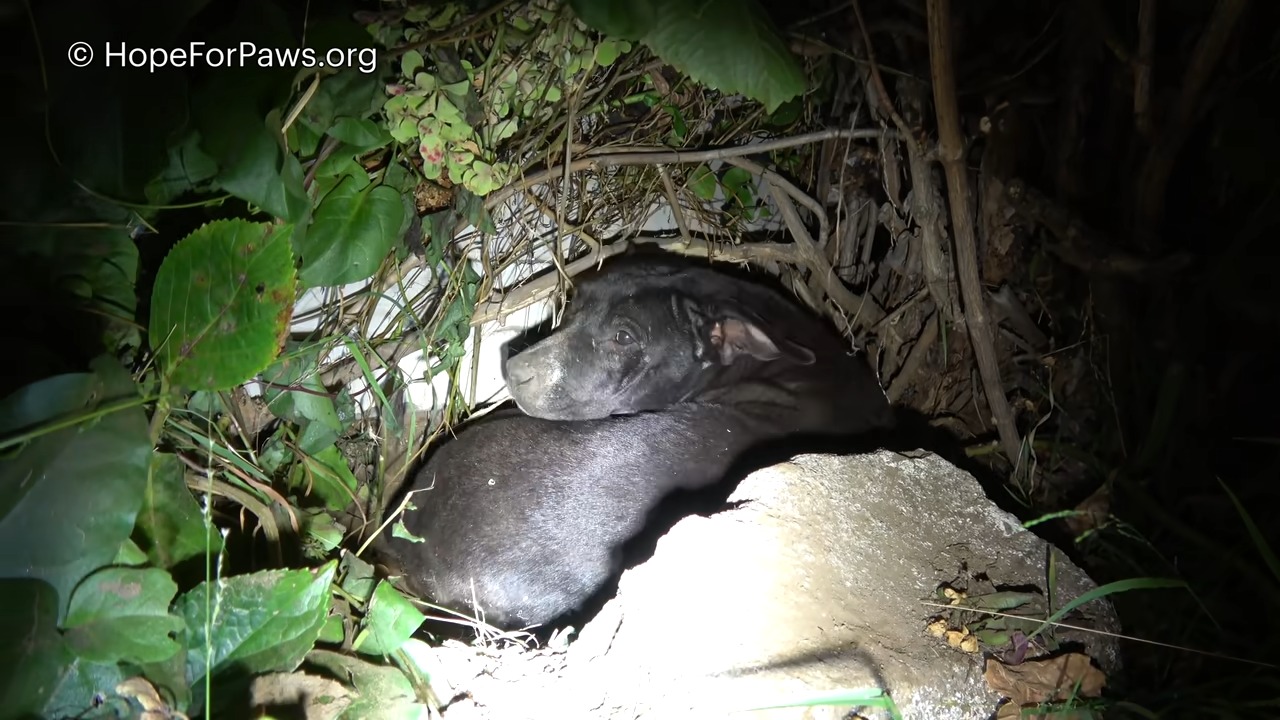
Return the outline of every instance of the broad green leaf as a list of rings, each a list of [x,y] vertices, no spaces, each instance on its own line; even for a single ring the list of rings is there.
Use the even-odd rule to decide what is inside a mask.
[[[169,634],[179,632],[183,627],[182,620],[169,614],[169,606],[177,592],[177,586],[167,572],[161,569],[107,568],[92,575],[77,587],[72,597],[66,620],[63,624],[68,645],[78,657],[92,662],[113,663],[122,661],[133,663],[158,662],[176,653],[180,646]]]
[[[766,125],[783,128],[790,126],[801,118],[805,105],[801,97],[796,97],[784,102],[765,119]]]
[[[297,450],[308,455],[312,455],[321,452],[336,442],[343,433],[343,429],[335,429],[331,426],[315,422],[305,422],[297,439]]]
[[[376,665],[358,658],[327,650],[314,650],[306,659],[307,666],[316,668],[333,677],[348,678],[357,695],[356,701],[343,712],[342,720],[427,720],[432,717],[427,706],[418,702],[412,685],[402,671],[395,667]]]
[[[304,188],[301,166],[295,157],[282,151],[280,141],[283,131],[278,119],[271,120],[263,114],[265,108],[279,107],[290,92],[296,69],[276,63],[265,65],[251,63],[219,68],[217,72],[206,73],[204,85],[192,90],[190,115],[201,135],[201,147],[218,165],[216,183],[228,192],[290,223],[303,223],[312,206]],[[243,3],[238,5],[229,20],[206,39],[212,47],[233,47],[242,42],[254,42],[259,49],[296,46],[287,17],[276,3]]]
[[[316,570],[271,570],[221,579],[211,584],[206,582],[179,597],[174,610],[184,619],[188,651],[187,678],[189,684],[200,682],[205,675],[235,667],[239,672],[254,673],[294,670],[310,650],[327,618],[330,606],[330,587],[337,565],[334,560]],[[217,613],[210,619],[209,610]]]
[[[311,205],[302,184],[303,173],[296,157],[282,153],[271,130],[264,126],[260,118],[242,115],[236,124],[237,142],[231,149],[225,149],[205,143],[205,150],[219,162],[219,172],[214,181],[227,192],[259,207],[273,216],[294,223],[302,221]]]
[[[344,552],[340,564],[341,586],[343,591],[365,604],[370,600],[374,588],[378,581],[373,565],[350,552]]]
[[[299,277],[304,287],[332,286],[355,282],[371,277],[392,247],[404,220],[404,207],[397,192],[393,188],[381,185],[360,190],[348,179],[344,179],[324,199],[316,210],[313,223],[303,241],[298,243],[297,251],[303,261]]]
[[[126,678],[119,665],[87,662],[72,655],[56,626],[58,595],[50,585],[37,580],[2,580],[0,584],[0,706],[5,717],[88,718],[138,718],[123,700],[113,698],[115,687]],[[110,699],[106,705],[100,703],[103,698]]]
[[[308,123],[296,122],[289,126],[286,132],[286,141],[289,151],[300,157],[310,157],[317,152],[322,133],[317,133]]]
[[[16,228],[3,251],[11,257],[0,256],[0,263],[9,264],[14,273],[27,275],[7,280],[9,292],[39,292],[44,299],[41,303],[55,306],[49,311],[59,314],[63,332],[75,336],[91,331],[94,341],[102,340],[102,351],[111,352],[124,345],[136,347],[141,343],[135,319],[136,301],[135,283],[138,264],[138,247],[123,226],[81,228],[52,226]],[[123,216],[101,219],[105,222],[125,224],[128,218]]]
[[[377,585],[362,621],[362,642],[352,649],[370,655],[389,655],[401,647],[425,621],[425,616],[408,600],[385,580]]]
[[[73,658],[64,668],[52,695],[46,703],[42,716],[52,718],[79,718],[133,720],[140,717],[139,708],[133,708],[124,700],[115,695],[115,688],[127,678],[122,665],[114,664],[96,663]],[[110,699],[108,703],[102,704],[103,698]]]
[[[329,616],[321,630],[317,639],[317,643],[324,643],[332,645],[338,645],[342,643],[345,638],[345,628],[342,616],[335,614]]]
[[[324,158],[314,167],[314,175],[318,180],[333,178],[334,182],[330,183],[327,187],[323,187],[317,182],[315,186],[319,192],[317,196],[322,196],[332,189],[343,178],[348,177],[356,183],[357,189],[363,189],[372,184],[367,172],[360,164],[355,156],[351,155],[335,153]]]
[[[512,118],[500,121],[492,126],[489,131],[490,137],[490,143],[495,144],[499,143],[509,138],[515,134],[519,127],[518,120]]]
[[[112,564],[126,566],[139,566],[144,565],[148,562],[148,558],[145,552],[132,540],[126,540],[122,545],[115,558]]]
[[[187,73],[166,71],[129,76],[94,62],[95,66],[78,73],[74,83],[59,87],[58,76],[69,79],[64,73],[50,74],[54,86],[41,105],[46,124],[36,144],[55,149],[60,169],[95,194],[119,200],[140,201],[145,198],[145,187],[168,163],[168,138],[188,120]]]
[[[304,510],[302,520],[304,536],[304,553],[307,557],[322,560],[331,556],[332,552],[339,548],[347,530],[335,520],[329,513],[322,510]]]
[[[726,191],[732,194],[737,194],[740,188],[751,182],[752,176],[750,172],[740,167],[733,166],[725,170],[722,181]]]
[[[640,38],[657,56],[697,82],[727,93],[740,93],[759,101],[770,114],[784,102],[803,93],[806,86],[803,71],[756,0],[705,0],[695,3],[684,0],[652,0],[655,10],[649,30]],[[609,32],[624,37],[621,33]]]
[[[160,267],[153,290],[150,343],[173,384],[193,389],[224,390],[246,381],[267,366],[275,356],[287,330],[296,284],[290,241],[293,226],[277,227],[237,219],[214,221],[191,233],[172,249]]]
[[[183,134],[179,142],[170,146],[168,150],[168,165],[146,185],[145,192],[149,202],[159,205],[168,204],[184,193],[193,190],[214,178],[218,170],[217,163],[200,148],[200,134],[194,130],[190,130]]]
[[[748,208],[754,205],[754,192],[753,177],[749,171],[735,166],[726,170],[721,181],[726,194],[726,201],[735,200],[742,208]]]
[[[576,14],[583,22],[604,34],[631,40],[639,39],[648,33],[652,27],[656,18],[657,6],[662,0],[633,0],[629,2],[618,2],[614,0],[570,0],[570,5]]]
[[[41,580],[17,579],[0,580],[0,706],[13,717],[40,716],[66,666],[72,658],[57,630],[59,598],[55,588]]]
[[[175,455],[167,453],[155,453],[152,457],[147,484],[137,524],[137,536],[144,541],[146,555],[151,563],[162,568],[170,569],[188,559],[203,555],[207,551],[212,554],[220,553],[222,536],[216,531],[207,532],[200,506],[184,482],[182,468]]]
[[[300,121],[319,134],[330,132],[339,118],[365,118],[375,112],[383,102],[383,85],[377,75],[363,73],[357,68],[346,68],[334,75],[322,78],[317,89],[299,116]]]
[[[344,117],[338,119],[327,134],[353,147],[355,151],[361,153],[390,143],[391,138],[387,131],[380,125],[367,118],[359,118]]]
[[[58,593],[60,614],[64,612],[74,587],[93,571],[112,563],[134,526],[141,502],[151,450],[146,416],[136,396],[137,386],[113,358],[103,357],[93,363],[93,373],[56,376],[24,387],[0,403],[0,433],[40,427],[49,420],[97,410],[102,413],[95,419],[43,434],[0,459],[0,578],[24,578],[46,580]]]

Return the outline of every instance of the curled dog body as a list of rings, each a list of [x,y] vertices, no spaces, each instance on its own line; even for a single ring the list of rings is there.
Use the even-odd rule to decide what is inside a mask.
[[[499,411],[462,427],[457,437],[442,443],[415,477],[410,490],[420,490],[402,521],[423,543],[393,537],[382,542],[411,589],[443,605],[482,614],[487,622],[508,628],[544,624],[578,608],[620,569],[620,547],[642,529],[650,511],[669,493],[717,484],[744,453],[761,442],[796,435],[848,436],[892,426],[893,414],[871,369],[827,325],[771,289],[697,264],[656,253],[640,253],[608,261],[601,270],[579,277],[562,324],[546,338],[509,358],[504,369],[517,410]]]

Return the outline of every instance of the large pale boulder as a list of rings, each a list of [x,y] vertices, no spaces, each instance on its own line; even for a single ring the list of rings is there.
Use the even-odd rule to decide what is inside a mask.
[[[651,560],[623,574],[617,594],[564,652],[502,653],[460,661],[472,648],[443,649],[440,656],[454,689],[470,695],[446,710],[445,718],[541,718],[764,719],[835,718],[847,716],[849,708],[800,708],[744,713],[745,708],[774,705],[811,694],[845,688],[876,687],[888,690],[908,720],[965,720],[991,717],[999,698],[983,681],[983,656],[954,649],[925,631],[929,619],[941,611],[927,604],[942,583],[963,589],[983,585],[1047,588],[1049,546],[989,500],[973,477],[932,454],[906,455],[885,451],[857,456],[806,456],[751,474],[730,497],[741,505],[712,517],[686,517],[661,539]],[[1092,580],[1058,553],[1053,599],[1058,607],[1094,587]],[[1100,635],[1058,633],[1059,639],[1080,642],[1106,673],[1118,668],[1117,646]],[[1094,600],[1076,611],[1070,623],[1111,632],[1120,630],[1109,603]]]

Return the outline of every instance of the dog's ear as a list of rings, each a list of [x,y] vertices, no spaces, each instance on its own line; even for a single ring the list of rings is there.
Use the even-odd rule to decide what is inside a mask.
[[[815,360],[814,353],[806,347],[771,331],[763,320],[750,311],[732,310],[705,311],[691,299],[685,299],[684,310],[690,321],[695,343],[695,355],[701,362],[715,362],[728,366],[741,357],[750,357],[762,362],[770,362],[782,359],[801,365],[812,364]]]
[[[731,364],[740,357],[747,356],[763,362],[770,362],[782,359],[801,365],[809,365],[815,361],[814,353],[805,347],[784,337],[772,334],[764,323],[735,313],[723,316],[712,325],[710,333],[710,343],[717,349],[720,362],[725,365]]]

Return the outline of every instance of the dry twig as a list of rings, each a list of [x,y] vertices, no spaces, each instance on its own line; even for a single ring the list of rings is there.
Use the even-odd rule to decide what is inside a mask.
[[[966,324],[989,406],[995,421],[1004,453],[1010,462],[1018,466],[1021,454],[1021,441],[1003,388],[992,331],[987,321],[984,298],[978,273],[973,218],[970,204],[967,170],[963,162],[964,144],[960,126],[952,65],[950,32],[951,18],[949,0],[927,0],[931,68],[939,135],[939,151],[946,174],[954,240],[954,256],[963,301]]]

